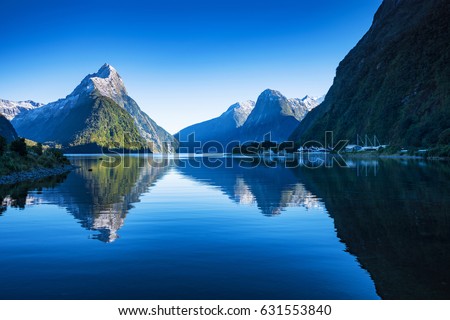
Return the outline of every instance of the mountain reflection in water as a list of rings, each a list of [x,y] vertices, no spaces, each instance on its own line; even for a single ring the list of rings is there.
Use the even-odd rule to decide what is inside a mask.
[[[180,160],[177,164],[178,171],[185,175],[202,183],[217,187],[232,200],[239,204],[255,204],[262,213],[267,216],[271,216],[281,214],[286,208],[291,207],[317,208],[323,206],[319,199],[305,188],[299,181],[295,174],[295,169],[282,167],[282,164],[274,164],[274,168],[263,165],[252,167],[239,165],[239,160],[235,160],[228,168],[225,164],[221,166],[213,168],[209,168],[204,165],[198,168],[190,166],[188,161]]]
[[[121,165],[114,167],[105,166],[99,158],[86,158],[76,157],[70,160],[78,168],[69,174],[54,178],[44,179],[36,183],[19,183],[12,192],[4,190],[4,194],[10,193],[3,202],[5,211],[9,201],[14,206],[22,206],[42,203],[55,204],[64,208],[77,219],[83,228],[98,232],[91,237],[104,242],[112,242],[118,238],[118,231],[123,225],[127,214],[132,207],[133,203],[140,202],[139,197],[149,190],[150,186],[163,176],[168,167],[166,163],[158,167],[145,166],[145,161],[136,157],[128,157],[126,165]],[[43,188],[49,189],[45,193],[39,192]],[[21,190],[18,194],[15,189]],[[28,190],[33,190],[29,195]]]
[[[279,164],[271,167],[262,165],[252,168],[240,166],[235,161],[231,167],[219,166],[212,169],[204,165],[193,167],[188,159],[174,160],[165,160],[157,166],[151,166],[141,158],[131,156],[127,161],[127,165],[110,168],[103,166],[98,158],[76,157],[72,160],[79,168],[65,176],[56,177],[36,182],[0,187],[1,215],[8,207],[23,208],[43,204],[53,204],[66,209],[84,228],[96,232],[91,238],[110,243],[117,239],[128,214],[145,193],[151,199],[154,184],[170,172],[218,191],[238,205],[255,207],[255,211],[272,218],[265,219],[267,224],[291,207],[302,207],[307,212],[325,212],[333,219],[338,238],[345,244],[347,251],[356,257],[362,268],[368,271],[375,284],[378,296],[385,299],[450,299],[450,167],[446,164],[421,161],[387,160],[349,160],[347,168],[331,167],[309,168],[302,166],[295,168],[286,168]]]

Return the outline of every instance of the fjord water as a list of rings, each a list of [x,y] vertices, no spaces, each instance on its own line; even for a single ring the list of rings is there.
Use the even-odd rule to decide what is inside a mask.
[[[380,299],[438,299],[450,297],[450,169],[446,164],[420,161],[388,160],[348,160],[349,167],[289,168],[273,163],[252,167],[239,165],[239,160],[210,159],[202,158],[171,160],[127,157],[117,167],[109,167],[98,157],[71,157],[79,168],[66,175],[31,183],[0,187],[0,197],[3,203],[0,219],[0,298],[5,299]]]

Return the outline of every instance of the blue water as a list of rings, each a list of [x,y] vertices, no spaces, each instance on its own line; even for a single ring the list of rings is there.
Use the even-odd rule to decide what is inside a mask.
[[[157,168],[131,156],[127,164],[114,168],[103,167],[98,157],[74,157],[70,160],[80,167],[64,177],[12,187],[3,187],[3,212],[0,217],[0,298],[5,299],[357,299],[404,298],[397,288],[385,288],[387,280],[376,281],[380,274],[394,274],[395,267],[383,266],[384,256],[370,246],[371,241],[385,241],[375,234],[373,239],[364,229],[356,235],[353,228],[340,227],[342,219],[347,219],[346,210],[357,213],[359,208],[345,203],[346,196],[338,186],[329,186],[330,182],[348,183],[339,174],[357,183],[358,191],[370,182],[377,183],[391,170],[388,166],[366,176],[360,174],[360,168],[332,169],[285,168],[280,166],[272,168],[261,165],[255,168],[218,168],[179,166],[187,161],[169,161]],[[448,199],[444,197],[435,212],[446,219]],[[440,241],[443,251],[449,246],[446,235]],[[430,288],[445,296],[448,287]],[[371,203],[372,210],[386,210]],[[362,244],[369,252],[360,253]],[[343,207],[336,207],[336,196]],[[396,278],[392,282],[404,284]],[[337,192],[331,194],[328,187]],[[407,180],[405,186],[411,186]]]

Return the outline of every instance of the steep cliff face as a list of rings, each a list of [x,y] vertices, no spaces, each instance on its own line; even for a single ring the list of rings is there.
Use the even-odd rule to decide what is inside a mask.
[[[450,221],[447,213],[450,200],[446,195],[450,193],[450,167],[445,163],[435,163],[431,165],[418,165],[412,162],[407,163],[391,160],[381,160],[371,164],[366,160],[353,162],[353,168],[334,168],[330,170],[324,167],[313,170],[302,168],[294,171],[298,176],[304,188],[323,201],[329,215],[333,218],[338,236],[346,246],[349,253],[355,256],[362,267],[368,271],[375,284],[377,292],[382,299],[450,299]],[[355,173],[356,168],[368,170],[364,175]]]
[[[445,140],[445,130],[450,128],[450,23],[450,3],[446,0],[385,0],[377,11],[370,29],[339,65],[334,82],[323,103],[309,113],[290,138],[302,142],[321,139],[324,135],[324,131],[333,131],[338,138],[354,140],[357,134],[364,135],[376,135],[382,143],[409,146],[430,146]]]
[[[18,138],[17,134],[15,130],[9,121],[2,115],[0,115],[0,136],[1,136],[7,140],[7,142],[10,142]]]

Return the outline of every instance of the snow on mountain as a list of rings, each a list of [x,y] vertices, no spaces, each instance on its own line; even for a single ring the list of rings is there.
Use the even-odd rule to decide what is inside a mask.
[[[193,152],[196,147],[194,142],[190,140],[195,133],[195,140],[203,145],[210,141],[216,141],[222,143],[224,146],[233,141],[262,141],[267,133],[271,133],[271,137],[279,141],[285,141],[306,115],[310,111],[319,104],[314,98],[307,96],[301,99],[288,99],[278,91],[269,89],[260,94],[257,102],[249,101],[238,103],[231,106],[219,117],[200,123],[192,125],[181,130],[176,136],[180,142],[180,146]]]
[[[304,107],[308,110],[308,112],[315,108],[316,107],[323,101],[324,97],[325,96],[319,97],[312,97],[308,95],[301,99],[296,98],[288,100],[294,100],[300,105]]]
[[[232,113],[233,118],[235,122],[237,128],[241,127],[244,124],[248,117],[251,112],[255,106],[255,102],[250,100],[246,100],[248,101],[240,102],[236,103],[229,107],[229,108],[221,117],[229,116]]]
[[[291,106],[293,112],[296,119],[300,121],[306,116],[306,114],[319,105],[319,104],[316,99],[313,98],[308,95],[301,99],[297,98],[292,98],[287,100]]]
[[[321,96],[316,97],[312,98],[318,103],[318,105],[320,104],[325,100],[326,96],[327,95],[323,95]]]
[[[301,99],[296,98],[292,99],[288,99],[277,90],[267,89],[260,94],[255,107],[242,127],[239,137],[241,141],[246,140],[262,141],[269,132],[273,140],[280,141],[285,141],[289,136],[292,131],[296,128],[306,115],[310,111],[318,105],[317,101],[308,95]]]
[[[41,103],[35,102],[31,100],[23,101],[12,101],[8,100],[0,99],[0,114],[4,115],[10,122],[13,118],[14,118],[19,114],[23,112],[26,112],[43,106],[45,104]]]
[[[190,126],[183,129],[174,136],[180,141],[180,145],[185,151],[194,152],[195,144],[191,140],[195,135],[195,140],[204,143],[211,141],[219,142],[226,145],[228,141],[232,140],[238,129],[243,126],[255,106],[255,102],[248,100],[249,101],[235,103],[231,106],[222,114],[218,117],[199,123]]]
[[[124,100],[123,96],[127,94],[125,87],[122,80],[114,68],[108,64],[104,64],[97,73],[90,74],[84,78],[78,86],[68,95],[66,97],[50,103],[41,108],[19,118],[19,117],[15,119],[14,124],[37,119],[45,120],[54,116],[55,113],[60,113],[62,109],[68,110],[75,106],[81,96],[90,95],[96,88],[99,94],[99,95],[108,97],[112,99],[122,107],[124,107]],[[112,86],[109,89],[108,86]]]
[[[13,124],[18,132],[22,132],[24,136],[32,134],[37,142],[40,136],[45,136],[45,128],[38,127],[39,132],[32,132],[31,124],[37,122],[42,124],[47,122],[52,123],[64,121],[65,118],[70,111],[80,105],[85,98],[92,95],[106,97],[111,99],[128,112],[133,118],[140,135],[149,143],[150,147],[153,152],[173,152],[176,147],[176,141],[169,133],[159,126],[145,113],[141,110],[137,104],[128,94],[122,79],[116,70],[108,64],[105,64],[95,73],[87,75],[75,89],[69,95],[64,98],[41,107],[19,115],[13,119]]]
[[[119,106],[124,107],[127,99],[128,94],[122,79],[116,70],[110,65],[105,63],[96,73],[87,75],[82,81],[74,90],[69,96],[73,96],[78,95],[84,93],[90,93],[97,89],[98,94],[102,96],[108,97],[115,101]]]

